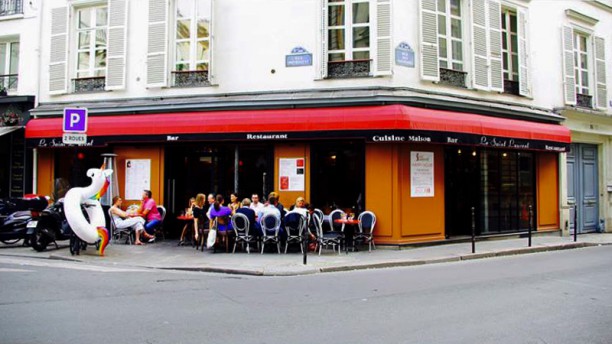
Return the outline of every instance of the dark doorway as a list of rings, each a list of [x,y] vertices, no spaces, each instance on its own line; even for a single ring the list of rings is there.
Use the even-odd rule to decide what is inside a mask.
[[[165,169],[166,179],[166,205],[172,213],[179,212],[187,206],[189,198],[194,197],[199,193],[212,194],[221,193],[227,200],[231,192],[238,192],[240,198],[250,197],[252,193],[262,194],[264,185],[263,174],[266,173],[266,184],[270,185],[272,181],[274,172],[273,155],[273,147],[269,145],[240,145],[228,143],[220,144],[196,143],[166,147],[166,165]],[[238,157],[238,190],[235,190],[235,175],[236,157]]]
[[[335,208],[358,212],[363,210],[365,183],[365,142],[353,141],[333,141],[331,142],[320,142],[311,144],[311,203],[316,207],[321,209],[326,213]]]
[[[454,147],[445,149],[445,212],[446,236],[456,236],[471,235],[472,219],[471,212],[471,208],[474,207],[477,215],[478,211],[480,190],[479,185],[479,157],[478,152],[467,147]]]
[[[100,168],[104,162],[104,158],[101,155],[109,152],[109,148],[77,147],[69,147],[71,148],[57,149],[55,152],[55,165],[54,169],[55,173],[54,190],[52,197],[58,199],[64,197],[66,191],[71,187],[83,187],[91,184],[91,180],[86,174],[87,170],[91,168]]]

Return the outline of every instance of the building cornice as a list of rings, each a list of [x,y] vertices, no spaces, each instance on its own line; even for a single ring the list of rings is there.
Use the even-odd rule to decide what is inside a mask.
[[[571,9],[566,9],[565,12],[566,16],[570,18],[578,21],[582,23],[587,25],[592,26],[596,25],[599,21],[598,19],[594,18]]]
[[[594,0],[592,1],[588,1],[587,3],[611,13],[612,13],[612,4],[607,4],[604,2],[600,0]],[[609,0],[608,2],[610,2]]]
[[[31,114],[37,117],[54,117],[61,116],[65,107],[87,107],[91,115],[141,114],[154,113],[200,111],[216,111],[242,109],[254,109],[295,108],[400,104],[481,114],[499,117],[526,119],[543,122],[556,123],[563,121],[563,117],[548,110],[516,103],[499,101],[486,101],[473,97],[452,95],[436,92],[405,88],[372,87],[374,88],[353,88],[306,90],[253,93],[220,94],[207,96],[139,98],[81,102],[41,103]]]

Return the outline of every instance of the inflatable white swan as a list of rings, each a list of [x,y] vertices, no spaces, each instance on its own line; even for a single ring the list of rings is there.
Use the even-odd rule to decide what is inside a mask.
[[[66,194],[64,200],[64,210],[66,218],[74,233],[82,240],[90,244],[94,244],[100,241],[99,251],[100,255],[104,255],[104,251],[109,239],[108,232],[105,227],[105,217],[99,199],[106,191],[110,183],[110,176],[114,171],[110,169],[105,169],[105,164],[99,169],[89,169],[86,175],[92,179],[91,185],[84,187],[75,187],[70,189]],[[89,221],[85,217],[81,209],[82,204],[84,205],[88,215]]]

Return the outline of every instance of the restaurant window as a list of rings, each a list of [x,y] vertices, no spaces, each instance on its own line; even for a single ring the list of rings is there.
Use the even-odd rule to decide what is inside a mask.
[[[361,142],[325,142],[321,143],[312,143],[311,148],[311,204],[327,213],[332,210],[337,208],[352,212],[358,212],[363,210],[365,197],[364,193],[365,187],[365,145]]]
[[[19,42],[0,42],[0,91],[5,90],[16,90],[18,86],[19,53],[19,49],[20,45]]]
[[[98,91],[104,90],[106,78],[107,44],[108,10],[107,6],[99,6],[76,9],[76,55],[74,87],[75,92]]]
[[[209,79],[210,47],[211,6],[209,1],[189,0],[176,0],[175,5],[175,46],[173,78],[173,86],[198,86],[207,85]]]

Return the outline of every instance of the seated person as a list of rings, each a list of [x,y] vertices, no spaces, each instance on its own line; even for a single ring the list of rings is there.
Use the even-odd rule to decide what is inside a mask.
[[[251,207],[251,201],[247,198],[242,199],[242,206],[236,210],[236,213],[240,213],[244,215],[248,218],[249,222],[249,234],[253,236],[260,236],[262,235],[260,226],[256,219],[256,215],[255,211]]]
[[[153,238],[144,231],[144,225],[145,221],[142,217],[134,216],[130,215],[121,209],[122,202],[122,198],[118,196],[114,196],[112,200],[113,204],[110,209],[111,216],[116,228],[120,229],[131,228],[135,233],[135,245],[142,245],[141,235],[148,239]]]
[[[188,207],[185,211],[185,217],[193,217],[193,209],[195,205],[196,198],[192,197],[189,200]],[[181,246],[184,244],[185,236],[189,229],[191,225],[191,223],[187,222],[184,226],[181,233],[180,239],[178,245]]]
[[[213,223],[216,218],[217,222],[217,238],[221,238],[225,243],[227,248],[228,243],[227,238],[232,230],[231,223],[229,219],[231,215],[232,211],[229,207],[223,206],[224,202],[224,199],[222,195],[218,194],[215,199],[215,201],[210,211],[210,216],[211,224],[210,228],[213,228]]]
[[[152,197],[152,192],[149,190],[144,190],[143,192],[141,205],[138,211],[138,216],[142,217],[146,220],[145,229],[148,234],[153,235],[157,226],[161,223],[161,215],[159,212],[155,201]],[[149,239],[149,242],[154,242],[155,237],[153,236],[153,238]]]
[[[279,230],[279,236],[282,240],[286,239],[286,237],[284,229],[282,226],[282,215],[278,208],[274,205],[279,203],[278,202],[276,198],[273,196],[269,198],[269,202],[268,203],[262,210],[258,215],[260,222],[262,218],[268,214],[272,214],[278,219],[281,224],[281,226]],[[262,234],[263,232],[263,227],[262,229]]]
[[[305,199],[301,196],[296,199],[296,203],[291,208],[290,212],[296,212],[302,215],[306,218],[308,217],[308,211],[306,207]]]
[[[236,210],[241,207],[241,204],[238,199],[238,194],[234,192],[230,194],[230,202],[228,206],[231,210],[232,211],[232,215],[235,214]]]

